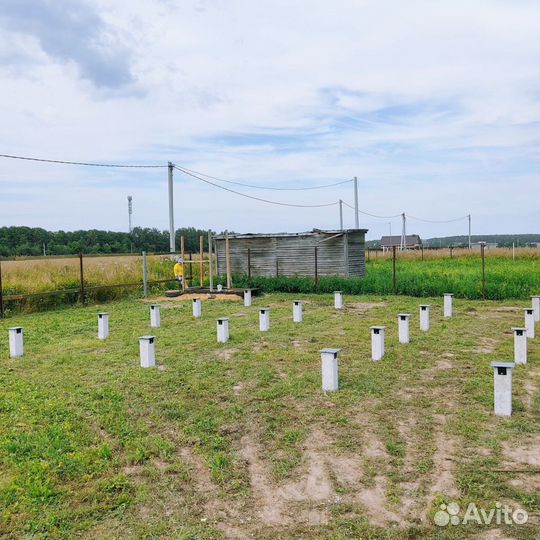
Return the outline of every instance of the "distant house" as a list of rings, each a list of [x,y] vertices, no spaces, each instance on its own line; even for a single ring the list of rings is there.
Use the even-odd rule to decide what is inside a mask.
[[[471,244],[471,248],[474,249],[479,250],[481,249],[481,245],[484,244],[485,245],[485,249],[492,249],[497,248],[498,244],[495,242],[483,242],[479,241],[481,242],[475,242]]]
[[[384,251],[389,250],[396,246],[396,248],[401,248],[401,235],[397,236],[383,236],[380,241],[380,244],[383,250]],[[412,235],[406,235],[406,249],[420,249],[422,246],[422,241],[419,235],[414,234]]]

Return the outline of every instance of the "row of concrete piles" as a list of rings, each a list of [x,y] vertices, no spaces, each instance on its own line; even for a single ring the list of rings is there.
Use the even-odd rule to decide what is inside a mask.
[[[496,415],[509,416],[512,411],[512,370],[516,365],[527,364],[527,340],[535,337],[535,323],[540,321],[540,296],[532,296],[532,308],[525,308],[525,327],[513,327],[514,339],[514,362],[494,362],[490,365],[494,368],[494,406]],[[337,391],[339,387],[339,376],[338,359],[341,349],[333,348],[321,349],[322,390],[326,392]],[[155,367],[155,335],[146,335],[139,338],[140,366],[144,368]],[[382,360],[385,353],[385,326],[371,326],[372,361]],[[10,357],[20,357],[24,355],[23,327],[13,327],[8,329]],[[401,344],[410,343],[410,313],[401,313],[397,315],[398,325],[398,339]],[[229,339],[229,317],[217,318],[217,343],[226,343]],[[105,340],[109,335],[109,314],[101,311],[98,315],[98,339]],[[427,332],[430,326],[430,305],[422,304],[419,308],[420,331]],[[264,332],[270,331],[270,308],[259,308],[259,331]],[[150,307],[150,327],[157,328],[161,327],[160,306],[153,303]],[[453,293],[446,293],[443,297],[443,316],[450,319],[453,315]],[[298,323],[303,322],[303,303],[296,299],[293,303],[293,322]],[[202,301],[196,297],[192,302],[192,313],[195,318],[202,318]],[[334,291],[334,309],[343,309],[344,305],[342,291]],[[244,292],[244,307],[252,306],[252,292],[247,288]]]

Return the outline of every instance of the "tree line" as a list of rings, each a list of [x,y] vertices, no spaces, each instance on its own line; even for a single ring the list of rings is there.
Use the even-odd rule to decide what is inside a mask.
[[[169,252],[169,232],[160,230],[156,228],[145,228],[137,227],[133,229],[132,233],[96,230],[62,231],[48,231],[44,229],[19,226],[0,227],[0,257],[52,255],[69,255],[81,253],[88,254],[107,254],[137,252],[145,251],[150,252]],[[179,251],[180,237],[184,236],[185,252],[199,252],[200,235],[204,236],[204,248],[208,249],[208,231],[189,227],[176,230],[176,246]]]

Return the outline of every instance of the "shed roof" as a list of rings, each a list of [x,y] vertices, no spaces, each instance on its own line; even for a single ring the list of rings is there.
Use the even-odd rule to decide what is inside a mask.
[[[318,234],[332,234],[336,235],[344,233],[356,233],[360,232],[364,234],[368,232],[368,229],[355,229],[333,230],[329,230],[313,229],[312,231],[295,233],[279,232],[281,233],[229,233],[228,238],[231,239],[266,238],[287,237],[312,236]],[[221,234],[214,237],[216,240],[225,239],[225,234]]]
[[[386,246],[384,247],[393,246],[401,246],[401,235],[397,236],[383,236],[380,241],[381,246]],[[406,235],[406,245],[412,245],[421,244],[422,242],[419,235],[414,234],[412,235]]]

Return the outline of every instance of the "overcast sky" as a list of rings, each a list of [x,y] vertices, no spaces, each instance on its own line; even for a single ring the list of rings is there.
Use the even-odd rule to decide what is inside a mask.
[[[539,230],[539,1],[515,0],[369,0],[241,0],[3,0],[0,15],[0,153],[58,159],[120,163],[164,164],[168,161],[222,179],[276,187],[301,187],[325,184],[358,177],[360,209],[378,215],[406,214],[430,220],[446,220],[472,214],[473,233],[527,233]],[[135,225],[168,229],[167,169],[101,169],[0,159],[0,225],[40,226],[51,230],[93,228],[121,230],[127,229],[127,194],[133,195]],[[339,227],[339,207],[301,208],[277,206],[245,199],[175,172],[175,225],[247,232],[298,231]],[[341,199],[353,205],[352,183],[311,191],[268,191],[228,185],[234,189],[259,197],[295,204],[325,204]],[[429,224],[409,219],[408,231],[425,237],[467,233],[467,220],[444,224]],[[399,230],[400,219],[376,219],[362,214],[359,225],[370,229],[368,239]],[[345,207],[345,226],[354,226],[353,211]]]

